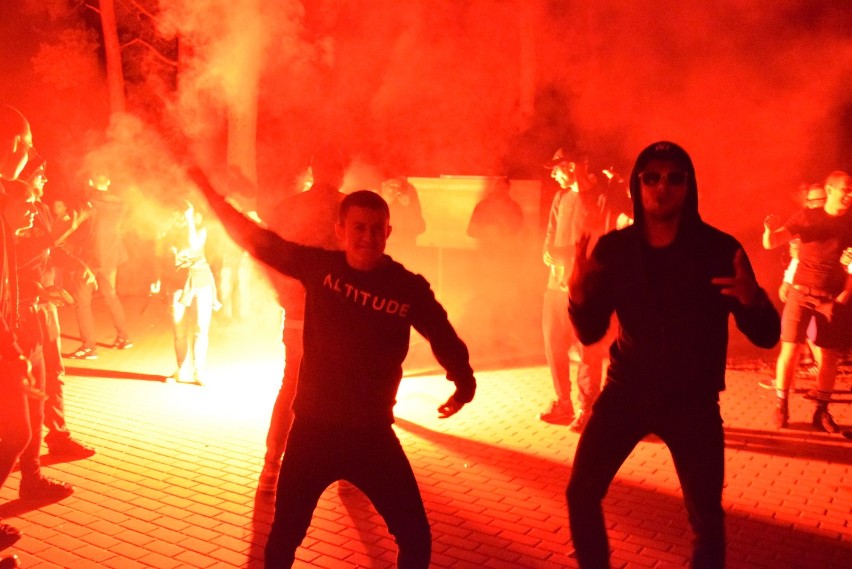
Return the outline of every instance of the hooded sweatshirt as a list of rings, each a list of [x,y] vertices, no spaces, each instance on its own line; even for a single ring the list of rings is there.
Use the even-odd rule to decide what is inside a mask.
[[[741,246],[735,238],[704,223],[698,214],[697,185],[692,161],[683,149],[673,143],[661,142],[650,146],[641,152],[631,174],[630,186],[634,210],[634,225],[602,236],[591,253],[588,273],[577,285],[582,293],[569,296],[569,316],[581,342],[587,345],[600,341],[609,326],[611,313],[615,311],[619,323],[617,336],[611,347],[607,385],[621,386],[649,396],[660,395],[675,399],[718,398],[718,392],[723,390],[727,352],[729,314],[733,314],[738,328],[757,346],[770,349],[778,342],[781,319],[762,288],[753,305],[746,307],[734,298],[720,293],[719,286],[712,284],[711,278],[734,276],[734,256]],[[674,161],[687,173],[687,192],[676,237],[670,245],[653,249],[643,236],[645,217],[641,201],[640,173],[654,159]]]

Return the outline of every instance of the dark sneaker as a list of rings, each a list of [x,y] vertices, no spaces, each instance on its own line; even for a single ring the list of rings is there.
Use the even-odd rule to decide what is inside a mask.
[[[0,523],[0,550],[6,549],[16,543],[21,537],[22,533],[19,529],[4,523]]]
[[[130,339],[126,338],[117,338],[111,347],[114,349],[123,350],[132,348],[134,345]]]
[[[52,500],[59,500],[69,496],[74,492],[74,488],[69,484],[40,475],[35,477],[22,478],[19,490],[19,496],[23,499]]]
[[[95,348],[82,346],[72,353],[67,355],[66,357],[71,359],[86,360],[93,360],[99,358]]]
[[[777,429],[787,428],[789,423],[789,418],[788,401],[785,399],[778,398],[777,401],[773,416],[775,425]]]
[[[19,569],[21,566],[18,558],[16,555],[0,558],[0,569]]]
[[[589,415],[586,411],[582,411],[576,417],[569,427],[570,430],[577,433],[582,433],[589,419]]]
[[[558,402],[554,402],[548,410],[539,415],[540,420],[550,424],[563,425],[571,425],[575,417],[572,406],[569,404],[565,404]]]
[[[81,443],[70,437],[66,437],[52,442],[48,442],[49,454],[62,457],[79,459],[91,457],[96,453],[95,449]]]
[[[813,417],[813,425],[816,430],[829,433],[839,433],[840,429],[826,407],[817,407]]]

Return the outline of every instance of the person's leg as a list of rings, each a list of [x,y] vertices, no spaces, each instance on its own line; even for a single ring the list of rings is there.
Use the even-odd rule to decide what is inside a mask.
[[[0,422],[0,489],[4,485],[20,455],[28,445],[31,437],[29,409],[27,398],[20,380],[3,376],[0,380],[0,408],[4,414]]]
[[[60,346],[60,332],[57,308],[50,302],[39,309],[39,315],[43,320],[46,332],[43,347],[43,351],[45,371],[45,393],[47,398],[44,403],[44,423],[47,430],[45,440],[50,447],[51,442],[69,439],[70,434],[66,425],[64,407],[64,395],[63,390],[64,366],[62,362]]]
[[[390,533],[394,536],[399,548],[397,563],[398,569],[428,569],[431,556],[431,532],[423,503],[412,468],[392,428],[388,426],[370,433],[352,449],[349,459],[346,477],[366,494],[387,524]]]
[[[209,331],[213,312],[214,292],[213,287],[207,287],[197,291],[194,301],[195,319],[193,342],[192,348],[193,354],[194,371],[193,378],[197,383],[201,383],[204,377],[206,370],[206,364],[209,342]]]
[[[77,318],[79,333],[81,337],[82,344],[79,351],[90,350],[94,351],[96,348],[96,332],[94,318],[92,310],[92,300],[93,294],[96,288],[96,284],[86,282],[78,276],[75,280],[74,294],[75,304],[75,313]]]
[[[663,426],[658,429],[658,434],[670,450],[682,489],[689,520],[695,535],[693,556],[691,565],[692,569],[722,569],[725,565],[725,539],[724,512],[722,506],[722,493],[724,478],[724,436],[718,402],[713,401],[672,405],[660,420]]]
[[[124,310],[116,291],[116,287],[117,269],[113,269],[105,271],[95,271],[99,289],[109,312],[117,334],[117,343],[123,340],[130,341],[130,335]]]
[[[313,512],[323,491],[334,481],[340,478],[340,472],[335,459],[335,449],[339,444],[338,432],[328,430],[319,430],[309,425],[295,421],[282,465],[277,488],[274,517],[265,548],[265,569],[286,569],[291,567],[295,558],[295,553],[305,536],[309,527]]]
[[[302,337],[302,329],[293,323],[287,322],[283,332],[283,339],[285,347],[285,364],[282,384],[275,402],[266,441],[267,453],[266,457],[268,461],[277,463],[285,451],[288,433],[293,421],[293,415],[292,406],[296,393],[299,368],[303,352]]]
[[[187,306],[181,301],[183,293],[183,289],[173,293],[171,305],[170,309],[171,313],[173,328],[173,342],[177,367],[174,378],[178,381],[182,381],[187,379],[188,372],[186,364],[189,349],[188,342],[188,325]]]
[[[813,308],[802,294],[793,289],[790,293],[782,314],[781,347],[776,364],[776,404],[773,414],[774,422],[777,428],[786,428],[789,420],[789,410],[788,406],[789,394],[798,365],[802,346],[807,334],[808,325],[814,316]]]
[[[0,423],[0,489],[4,485],[21,453],[28,445],[30,437],[30,430],[29,409],[22,381],[5,374],[0,359],[0,408],[3,414]],[[21,531],[10,525],[0,522],[0,550],[11,546],[21,538]]]
[[[581,365],[578,369],[577,380],[579,413],[571,425],[571,429],[576,432],[582,432],[589,418],[594,403],[600,393],[602,385],[605,354],[608,344],[601,341],[588,347],[580,345]]]
[[[540,418],[545,421],[563,424],[570,424],[574,416],[571,394],[570,359],[569,350],[573,340],[567,309],[567,292],[559,290],[553,290],[547,289],[544,296],[542,319],[545,355],[550,370],[556,396],[556,402],[550,411],[541,414]]]
[[[840,429],[829,412],[828,408],[835,386],[839,356],[838,349],[820,348],[820,353],[818,373],[818,383],[816,397],[816,406],[812,422],[813,426],[818,430],[831,433],[838,433]]]
[[[28,444],[20,454],[21,486],[30,481],[40,477],[40,455],[44,417],[44,400],[37,397],[28,397],[27,403],[29,411],[30,431],[31,435]],[[41,345],[34,340],[25,340],[27,355],[32,365],[32,375],[35,380],[33,387],[38,390],[44,391],[45,377],[44,360]]]
[[[650,431],[639,400],[634,397],[606,387],[595,404],[593,412],[580,438],[575,455],[566,492],[571,533],[577,560],[581,568],[608,569],[610,553],[602,507],[602,502],[615,475],[634,447]]]

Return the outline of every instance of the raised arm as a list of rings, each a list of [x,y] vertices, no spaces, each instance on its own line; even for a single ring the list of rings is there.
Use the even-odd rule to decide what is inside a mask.
[[[768,214],[764,220],[764,229],[762,241],[764,249],[772,249],[790,241],[794,236],[782,223],[780,217],[774,214]]]

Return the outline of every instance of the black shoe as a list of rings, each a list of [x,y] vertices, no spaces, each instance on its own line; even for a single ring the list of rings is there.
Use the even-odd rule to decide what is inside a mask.
[[[18,557],[15,555],[8,557],[3,557],[0,561],[0,569],[19,569],[21,566]]]
[[[585,411],[581,411],[576,417],[569,427],[570,430],[576,433],[582,433],[589,419],[589,413]]]
[[[19,496],[23,499],[50,500],[59,500],[69,496],[74,492],[73,486],[63,482],[41,475],[34,477],[22,478],[19,489]]]
[[[551,407],[547,411],[540,414],[539,416],[540,420],[550,424],[563,425],[571,425],[575,417],[572,406],[569,404],[565,404],[557,401],[552,403]]]
[[[48,442],[49,454],[66,458],[81,459],[87,458],[92,456],[97,453],[93,448],[79,442],[70,437],[66,437],[52,442]]]
[[[827,406],[818,406],[814,414],[812,423],[816,430],[829,433],[839,433],[840,429],[829,412]]]
[[[787,428],[789,423],[789,416],[788,403],[787,399],[778,398],[774,412],[774,421],[776,428],[780,429],[783,428]]]
[[[130,339],[126,338],[117,338],[114,342],[111,347],[114,349],[123,350],[132,348],[134,345]]]
[[[70,359],[87,360],[93,360],[98,358],[97,350],[93,347],[82,346],[75,351],[65,356]]]
[[[4,523],[0,523],[0,550],[3,550],[15,544],[21,537],[22,533],[19,529]]]

